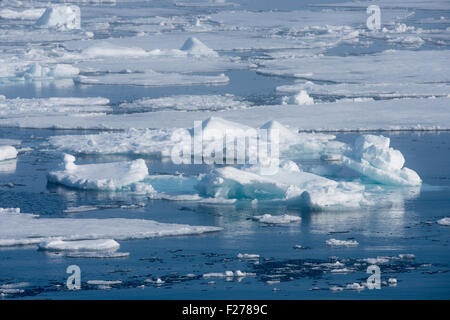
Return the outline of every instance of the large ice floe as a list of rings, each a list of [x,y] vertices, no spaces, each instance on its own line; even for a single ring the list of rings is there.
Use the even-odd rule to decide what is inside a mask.
[[[80,29],[81,26],[80,9],[78,6],[72,5],[53,5],[48,7],[39,19],[37,20],[36,25],[40,27],[52,28],[56,28],[62,30]]]
[[[0,246],[28,245],[42,243],[41,248],[51,250],[77,250],[84,251],[116,248],[117,245],[114,240],[141,239],[168,236],[193,235],[202,233],[220,231],[222,228],[205,226],[194,226],[179,224],[160,223],[151,220],[115,218],[105,219],[83,219],[61,218],[43,218],[37,215],[24,213],[20,213],[20,209],[0,209],[0,225],[5,227],[0,227]],[[88,241],[79,242],[82,240],[99,240],[94,242]]]
[[[108,163],[102,164],[95,164],[79,165],[75,164],[75,157],[65,153],[63,169],[48,172],[48,181],[58,183],[71,187],[88,190],[116,190],[144,179],[148,174],[148,169],[143,159],[138,159],[133,161]]]
[[[103,114],[112,111],[108,99],[99,97],[95,98],[46,98],[24,99],[20,98],[8,99],[0,95],[0,118],[21,117],[31,117],[64,115],[81,116],[89,116]]]
[[[16,158],[18,153],[15,147],[14,146],[4,145],[0,145],[0,161],[14,159]]]

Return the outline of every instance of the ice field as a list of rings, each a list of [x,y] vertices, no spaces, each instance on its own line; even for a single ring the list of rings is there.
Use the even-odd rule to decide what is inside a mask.
[[[450,1],[377,1],[381,9],[381,29],[372,31],[366,26],[368,1],[220,0],[165,1],[121,0],[4,0],[0,2],[0,298],[5,299],[199,299],[450,299]],[[66,284],[70,264],[82,269],[81,290],[69,290]],[[371,290],[366,283],[368,266],[381,267],[381,290]]]

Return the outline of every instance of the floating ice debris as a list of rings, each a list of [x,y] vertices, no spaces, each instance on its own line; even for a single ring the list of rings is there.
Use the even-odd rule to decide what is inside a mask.
[[[189,37],[191,38],[188,38],[180,49],[182,51],[184,51],[190,54],[200,56],[211,56],[215,57],[218,56],[217,52],[216,52],[208,47],[202,42],[198,39],[194,37]]]
[[[343,291],[344,289],[344,288],[337,286],[334,286],[330,287],[330,290],[334,292]]]
[[[374,258],[366,258],[362,260],[370,264],[383,264],[389,262],[389,257],[378,257]]]
[[[0,246],[7,246],[37,244],[55,240],[71,241],[82,240],[111,239],[119,240],[134,239],[142,239],[165,236],[192,235],[220,231],[222,228],[206,226],[194,226],[178,224],[159,223],[151,220],[114,218],[108,219],[83,219],[61,218],[42,218],[37,215],[20,213],[20,209],[9,208],[5,209],[0,208]]]
[[[243,253],[245,254],[240,253],[236,256],[240,259],[244,259],[255,260],[259,259],[259,254],[253,254]]]
[[[438,224],[445,226],[450,226],[450,218],[448,217],[444,218],[443,218],[437,221]]]
[[[122,284],[122,281],[120,280],[89,280],[86,282],[90,285],[104,285],[108,286]]]
[[[79,69],[68,64],[57,64],[53,66],[43,66],[36,62],[31,64],[24,66],[16,70],[15,75],[15,80],[49,80],[65,78],[72,78],[79,74]]]
[[[61,30],[65,30],[80,29],[81,27],[80,9],[78,6],[70,5],[53,5],[47,8],[40,18],[37,20],[36,25],[41,27],[54,28]]]
[[[8,146],[0,145],[0,161],[12,159],[14,159],[16,158],[18,153],[15,147],[12,146]]]
[[[100,251],[76,252],[70,252],[70,251],[65,253],[65,256],[71,258],[87,258],[100,259],[121,258],[125,258],[130,256],[130,252],[110,252],[108,251],[104,252]]]
[[[75,213],[82,212],[93,211],[101,209],[101,207],[97,206],[79,206],[75,207],[68,207],[62,211],[65,213]]]
[[[203,274],[203,278],[230,278],[235,277],[239,278],[249,276],[253,276],[257,275],[255,273],[251,273],[243,272],[239,270],[235,271],[236,272],[230,271],[229,270],[222,273],[223,272],[216,272]]]
[[[257,216],[253,216],[252,219],[253,219],[266,224],[288,224],[293,222],[297,222],[301,220],[301,218],[297,216],[288,215],[286,214],[279,216],[273,216],[269,214],[263,214],[265,215]]]
[[[359,291],[365,289],[365,286],[358,283],[353,283],[351,284],[347,284],[346,289],[349,290],[355,290]]]
[[[354,270],[347,268],[339,268],[337,269],[333,269],[329,272],[339,274],[344,274],[354,272]]]
[[[388,284],[391,286],[396,286],[397,284],[397,279],[393,278],[389,278],[388,280]]]
[[[357,241],[353,240],[340,240],[332,238],[333,239],[326,240],[326,244],[330,246],[358,246],[359,243]]]
[[[143,159],[136,159],[138,160],[98,164],[76,165],[74,156],[66,154],[64,156],[64,167],[60,170],[52,171],[48,173],[48,179],[50,182],[62,184],[66,186],[81,189],[106,190],[117,190],[123,187],[142,180],[148,176],[148,169]]]
[[[301,90],[299,93],[294,96],[290,97],[284,97],[283,99],[283,103],[287,104],[306,105],[310,105],[314,104],[314,99],[308,95],[308,94],[305,90]]]
[[[380,183],[389,185],[416,186],[422,183],[421,179],[416,172],[408,168],[404,167],[405,160],[401,152],[390,147],[390,139],[384,136],[366,135],[362,135],[355,140],[353,149],[353,153],[350,157],[344,156],[342,158],[343,163],[350,168],[375,181]]]
[[[119,243],[112,239],[98,239],[96,240],[86,240],[70,241],[56,240],[45,242],[39,244],[39,249],[43,250],[54,251],[115,251],[121,247]]]
[[[415,255],[413,254],[400,254],[398,255],[400,259],[406,259],[408,260],[415,259]]]

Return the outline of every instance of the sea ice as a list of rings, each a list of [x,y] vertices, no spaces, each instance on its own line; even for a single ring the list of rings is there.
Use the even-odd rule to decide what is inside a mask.
[[[194,37],[189,37],[191,38],[188,38],[180,49],[180,50],[188,53],[189,54],[197,56],[209,56],[216,57],[218,56],[217,52],[216,52],[208,47],[202,42],[198,39]]]
[[[438,224],[445,226],[450,226],[450,218],[448,217],[444,218],[443,218],[437,221]]]
[[[73,241],[55,240],[44,242],[39,244],[39,249],[43,250],[54,251],[116,251],[120,247],[119,243],[112,239],[98,239],[96,240],[83,240]]]
[[[80,29],[81,27],[80,9],[78,6],[70,5],[53,5],[47,8],[41,17],[37,20],[36,25],[41,27],[54,28],[61,30],[65,30]]]
[[[353,240],[340,240],[332,238],[333,239],[326,240],[326,244],[330,246],[358,246],[359,243],[357,241]]]
[[[405,160],[401,152],[390,147],[390,139],[384,136],[366,135],[362,135],[356,139],[353,148],[353,153],[350,157],[344,156],[342,158],[343,163],[350,168],[375,181],[380,183],[389,185],[416,186],[422,183],[421,179],[416,172],[408,168],[404,167]]]
[[[106,219],[83,219],[61,218],[44,218],[31,214],[20,213],[20,209],[6,209],[0,208],[0,246],[7,246],[37,244],[56,240],[71,241],[86,240],[109,239],[121,240],[132,239],[143,239],[156,237],[169,236],[203,234],[201,233],[220,231],[222,228],[206,226],[194,226],[179,224],[160,223],[151,220],[137,219],[112,218]]]
[[[75,164],[75,156],[64,154],[64,163],[61,170],[49,171],[48,176],[49,182],[58,183],[70,187],[81,189],[106,190],[116,190],[142,180],[148,176],[148,169],[143,159],[139,159],[131,161],[115,162],[111,163],[93,164],[79,165]]]
[[[12,159],[14,159],[16,158],[18,153],[15,147],[11,146],[0,145],[0,161]]]
[[[279,216],[273,216],[269,214],[263,214],[265,215],[258,216],[254,216],[252,217],[253,219],[266,224],[286,224],[294,222],[297,222],[301,220],[301,218],[297,216],[288,215],[286,214]]]

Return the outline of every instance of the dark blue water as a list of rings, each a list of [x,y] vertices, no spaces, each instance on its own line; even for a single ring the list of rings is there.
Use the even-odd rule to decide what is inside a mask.
[[[39,143],[43,138],[62,132],[49,130],[22,130],[0,129],[0,137],[22,139],[25,146],[32,146],[35,150],[19,156],[15,171],[0,172],[0,207],[20,207],[22,211],[54,217],[101,218],[119,217],[153,219],[161,222],[219,226],[225,228],[221,232],[199,236],[159,238],[155,239],[120,241],[122,252],[131,252],[128,258],[106,259],[72,258],[38,251],[35,246],[0,249],[0,283],[28,282],[23,293],[7,296],[11,298],[132,298],[136,299],[217,298],[286,298],[291,299],[338,298],[364,298],[403,299],[450,298],[449,260],[450,228],[438,225],[437,220],[450,214],[450,164],[447,160],[450,154],[450,133],[388,133],[394,148],[401,150],[407,160],[407,166],[418,172],[425,182],[420,193],[408,198],[394,189],[389,196],[396,199],[397,204],[389,207],[353,211],[329,212],[311,212],[279,205],[253,207],[248,201],[230,205],[210,205],[147,199],[143,196],[77,191],[46,183],[45,174],[59,162],[59,157],[43,150]],[[404,253],[415,254],[415,259],[394,260],[381,266],[381,279],[397,278],[397,287],[383,285],[381,290],[347,290],[332,292],[329,287],[365,282],[367,263],[358,259],[381,256],[397,256]],[[283,226],[266,226],[250,220],[251,216],[265,213],[298,215],[302,218],[301,222]],[[70,291],[65,288],[66,268],[73,263],[82,269],[82,291]],[[256,274],[242,279],[202,278],[204,273],[242,270]],[[171,173],[181,168],[153,159],[147,159],[151,173]],[[358,271],[345,274],[333,274],[321,264],[337,260]],[[324,243],[330,238],[358,240],[359,246],[353,248],[331,248]],[[112,206],[112,208],[82,213],[61,213],[65,208],[82,205]],[[108,290],[102,290],[86,281],[99,279],[124,281]],[[125,157],[80,157],[80,162],[102,162]],[[237,259],[237,253],[256,253],[260,255],[258,262]],[[339,134],[338,140],[349,141],[354,140],[354,134]],[[114,206],[137,204],[142,207],[131,209],[120,209]],[[158,285],[145,280],[161,278],[165,283]],[[205,169],[201,167],[190,171],[194,175]],[[281,281],[273,285],[266,282],[273,279]],[[308,249],[293,249],[296,244]]]

